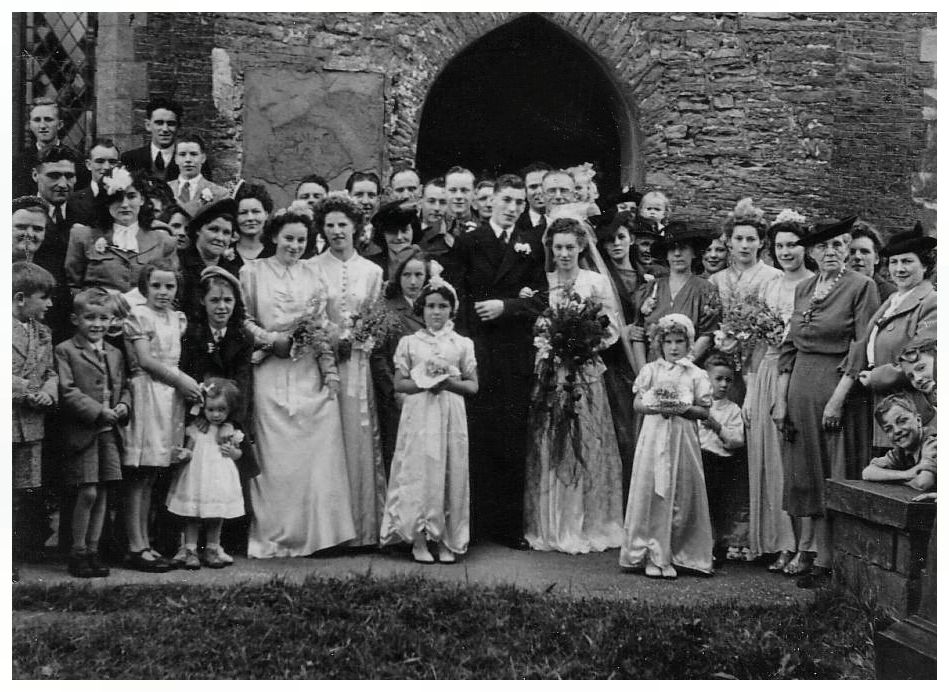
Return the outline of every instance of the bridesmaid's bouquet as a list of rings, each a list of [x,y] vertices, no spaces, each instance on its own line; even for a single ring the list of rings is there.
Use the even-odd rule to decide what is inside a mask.
[[[363,351],[367,353],[372,351],[375,345],[385,340],[392,331],[399,327],[399,319],[396,314],[386,308],[385,298],[381,295],[374,300],[365,303],[362,309],[354,313],[348,313],[343,316],[344,323],[339,333],[336,343],[337,356],[340,361],[346,361],[350,359],[354,349]]]
[[[415,366],[410,373],[412,379],[419,388],[424,389],[429,389],[450,377],[456,377],[460,375],[460,370],[456,367],[452,365],[445,359],[439,355],[435,355],[426,361]]]
[[[783,340],[785,328],[784,320],[763,300],[752,293],[737,296],[724,307],[721,328],[714,333],[715,347],[733,357],[739,370],[745,357],[751,354],[762,341],[775,347]]]

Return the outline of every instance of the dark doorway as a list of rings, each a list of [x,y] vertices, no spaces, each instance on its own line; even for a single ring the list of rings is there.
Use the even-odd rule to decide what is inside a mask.
[[[563,168],[589,161],[598,171],[597,181],[601,196],[618,190],[621,180],[628,184],[631,167],[629,147],[629,115],[618,91],[597,61],[572,37],[539,15],[526,15],[492,31],[462,51],[448,64],[432,86],[423,109],[418,138],[417,165],[425,178],[441,174],[454,164],[465,165],[478,175],[514,172],[536,159]]]

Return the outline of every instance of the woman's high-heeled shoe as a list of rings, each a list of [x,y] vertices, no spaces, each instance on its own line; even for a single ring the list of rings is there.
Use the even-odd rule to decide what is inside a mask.
[[[811,552],[799,551],[789,563],[784,567],[783,572],[790,576],[796,576],[809,572],[813,565],[814,556]]]
[[[412,552],[414,560],[419,563],[430,564],[434,563],[435,559],[430,552],[424,539],[422,540],[416,540],[413,544]]]
[[[792,559],[792,553],[789,551],[781,551],[776,559],[766,568],[770,572],[782,572]]]

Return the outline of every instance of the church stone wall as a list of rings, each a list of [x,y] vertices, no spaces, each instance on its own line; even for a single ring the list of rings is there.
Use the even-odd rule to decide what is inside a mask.
[[[772,213],[787,205],[821,217],[857,211],[889,233],[920,217],[930,228],[935,222],[935,14],[644,14],[550,13],[542,16],[584,44],[616,84],[630,111],[637,160],[630,183],[666,190],[680,214],[708,228],[718,223],[739,197],[750,196]],[[208,136],[214,151],[214,170],[221,181],[242,176],[268,182],[282,203],[295,180],[277,181],[281,170],[292,179],[312,170],[340,183],[354,168],[375,167],[387,173],[393,161],[414,158],[417,129],[428,88],[453,56],[487,32],[515,18],[517,14],[305,13],[215,14],[150,13],[135,29],[135,59],[147,65],[148,92],[170,94],[185,104],[188,122]],[[144,138],[141,121],[145,98],[133,99],[131,131]]]

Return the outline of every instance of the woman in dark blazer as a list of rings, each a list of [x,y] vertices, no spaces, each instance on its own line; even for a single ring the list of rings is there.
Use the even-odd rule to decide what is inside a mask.
[[[233,258],[233,252],[230,247],[234,225],[236,221],[237,204],[232,198],[225,198],[212,203],[198,210],[186,229],[191,240],[191,246],[178,252],[181,280],[177,297],[179,308],[186,316],[189,323],[201,320],[204,313],[204,307],[201,303],[199,285],[202,273],[208,266],[218,266],[235,277],[239,272],[239,265]]]

